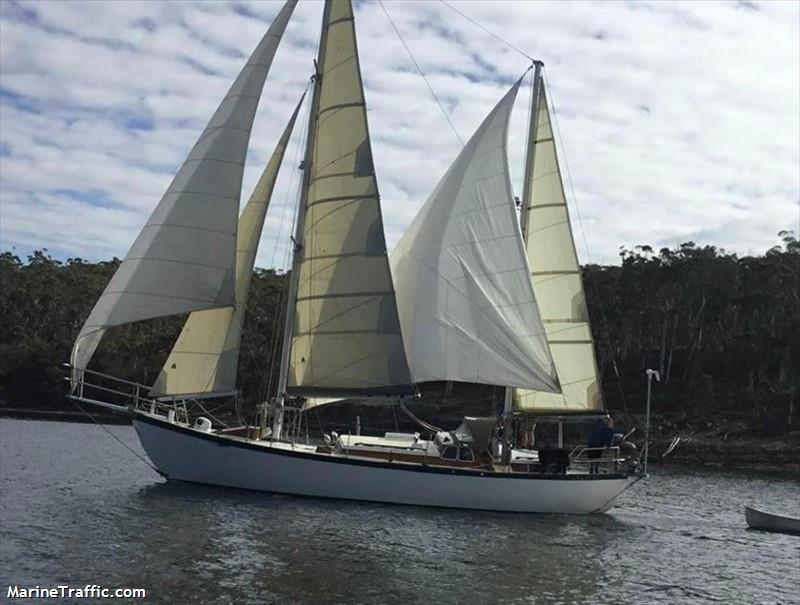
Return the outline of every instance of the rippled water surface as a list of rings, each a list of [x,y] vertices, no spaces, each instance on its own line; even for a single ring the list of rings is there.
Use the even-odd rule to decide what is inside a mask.
[[[800,489],[796,477],[722,472],[654,469],[653,476],[625,493],[611,513],[588,517],[480,513],[296,498],[166,482],[96,425],[2,419],[0,423],[0,590],[4,601],[7,584],[34,586],[99,584],[110,587],[142,587],[148,590],[148,602],[171,603],[505,603],[800,603],[800,537],[747,531],[742,508],[745,503],[800,515]],[[142,452],[132,427],[106,427],[137,452]]]

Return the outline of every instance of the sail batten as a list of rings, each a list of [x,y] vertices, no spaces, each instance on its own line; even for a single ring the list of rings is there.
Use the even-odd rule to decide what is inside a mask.
[[[236,379],[243,324],[258,245],[272,194],[294,125],[305,95],[303,95],[294,110],[289,121],[239,218],[236,252],[236,305],[232,308],[212,309],[193,312],[185,323],[183,329],[150,392],[150,396],[158,397],[169,396],[228,396],[236,391]]]
[[[557,392],[558,385],[531,283],[521,232],[516,215],[508,168],[506,144],[509,117],[519,86],[518,81],[496,106],[459,154],[398,243],[391,256],[402,326],[412,372],[417,381],[446,380],[529,387]]]
[[[411,393],[413,389],[404,351],[384,236],[380,202],[370,143],[351,4],[349,0],[334,0],[326,4],[318,63],[319,77],[316,112],[312,117],[306,195],[303,203],[301,245],[295,265],[297,277],[286,390],[291,395],[334,396]]]
[[[534,156],[531,174],[527,176],[523,217],[527,252],[533,282],[550,349],[562,388],[561,395],[534,390],[515,389],[513,396],[513,409],[518,412],[543,412],[576,413],[603,410],[603,404],[591,330],[580,268],[575,247],[551,123],[544,82],[539,80],[535,109],[536,129],[533,138],[533,148],[528,151]]]
[[[261,92],[277,48],[297,0],[288,0],[235,80],[190,152],[85,322],[75,342],[71,357],[73,385],[80,371],[86,367],[106,329],[114,326],[163,316],[234,305],[235,300],[235,278],[237,219],[243,169],[253,121]]]

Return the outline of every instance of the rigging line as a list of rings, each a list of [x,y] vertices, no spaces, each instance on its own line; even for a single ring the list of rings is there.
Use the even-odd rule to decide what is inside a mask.
[[[548,92],[549,103],[552,107],[551,118],[555,126],[559,144],[561,148],[568,181],[580,228],[582,239],[589,264],[593,264],[580,209],[567,157],[558,119],[554,97],[545,68],[541,72]],[[615,356],[613,344],[604,307],[595,275],[590,271],[591,280],[600,312],[609,349],[613,369],[617,380],[617,384],[624,412],[627,412],[627,405]]]
[[[399,39],[426,85],[435,101],[454,133],[461,145],[464,146],[464,140],[463,140],[431,85],[404,39],[397,26],[389,14],[382,1],[378,0],[378,3],[382,9]]]
[[[444,0],[439,0],[442,4],[446,6],[456,13],[499,41],[504,44],[509,48],[523,56],[529,60],[534,62],[534,58],[511,43],[490,30],[467,15],[454,7]]]
[[[284,237],[284,229],[287,208],[291,209],[291,220],[289,236],[292,232],[298,204],[294,203],[290,205],[288,201],[297,197],[302,183],[302,172],[298,170],[300,153],[305,147],[304,143],[311,121],[310,108],[301,124],[299,135],[296,139],[289,186],[286,192],[286,200],[281,216],[273,250],[272,263],[274,268],[278,254],[278,248]],[[274,315],[272,329],[272,342],[268,350],[269,354],[269,369],[266,375],[261,391],[261,401],[267,401],[268,399],[275,372],[275,359],[278,348],[280,322],[284,315],[281,311],[285,306],[285,296],[288,289],[288,274],[285,274],[278,289],[277,303],[278,307]],[[283,266],[290,262],[290,244],[284,251]],[[306,94],[313,83],[313,79],[309,79],[304,94]],[[295,181],[297,174],[299,178]]]
[[[284,266],[290,267],[284,275],[278,298],[278,309],[274,316],[272,348],[269,368],[263,401],[267,401],[274,381],[277,376],[279,381],[280,365],[279,353],[281,352],[282,336],[281,324],[286,317],[289,292],[289,285],[291,277],[294,240],[292,235],[295,231],[296,225],[299,219],[300,203],[302,196],[302,185],[305,174],[301,173],[299,178],[295,195],[297,202],[292,205],[291,221],[289,227],[290,245],[284,250]],[[313,116],[310,115],[313,103],[309,106],[309,110],[298,148],[302,147],[306,151],[303,142],[308,133],[308,129],[313,127]],[[304,166],[302,171],[309,170],[310,166]],[[279,396],[276,391],[275,396]]]
[[[272,253],[271,265],[274,266],[277,254],[277,250],[281,237],[283,227],[285,220],[285,211],[281,213],[281,217],[275,242]],[[295,171],[293,170],[290,174],[290,179],[286,191],[286,206],[288,203],[290,194],[294,185]],[[203,387],[204,392],[210,390],[215,379],[215,375],[212,374],[208,376]],[[198,403],[198,405],[202,411],[206,413],[219,422],[227,427],[228,425],[220,421]],[[297,156],[299,156],[299,150],[303,145],[298,143],[295,147],[295,158],[294,165],[297,165]],[[246,308],[242,310],[240,321],[240,330],[244,323],[244,317],[246,314],[247,309]],[[239,316],[238,308],[234,305],[232,312],[233,317],[235,318]],[[248,351],[252,359],[256,359],[254,351],[250,347]],[[306,94],[311,84],[310,80],[306,85],[302,95]],[[277,180],[278,175],[282,167],[283,166],[279,164],[275,178]],[[243,347],[242,343],[240,339],[240,351]],[[269,204],[271,200],[267,198],[266,203]],[[252,281],[252,272],[249,279]],[[274,193],[271,197],[275,198]],[[285,156],[285,148],[284,150],[284,158]],[[234,402],[238,401],[238,397]],[[290,144],[287,141],[287,146]],[[240,216],[237,221],[241,218]]]
[[[219,424],[226,428],[230,428],[230,425],[220,419],[202,405],[199,400],[196,399],[192,402],[199,407],[202,412],[209,416]]]
[[[91,414],[79,405],[76,400],[69,398],[79,411],[92,420],[95,424],[101,428],[126,449],[161,476],[164,477],[163,473],[148,460],[137,452],[115,435],[104,425],[100,422]]]
[[[273,248],[271,262],[271,266],[275,267],[276,259],[278,255],[278,248],[282,238],[283,230],[286,214],[286,210],[289,205],[292,191],[296,186],[295,181],[295,177],[298,173],[297,169],[300,150],[304,147],[303,143],[304,139],[302,137],[305,133],[306,126],[301,126],[300,137],[292,137],[296,142],[294,146],[295,150],[292,165],[293,168],[290,174],[290,179],[286,189],[286,194],[280,218],[278,230]],[[308,81],[302,95],[306,95],[311,85],[311,80]],[[307,124],[308,118],[307,114],[303,124]]]

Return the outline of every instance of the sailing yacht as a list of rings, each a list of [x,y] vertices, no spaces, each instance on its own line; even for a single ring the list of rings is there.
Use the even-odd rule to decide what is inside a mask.
[[[552,473],[535,460],[492,455],[489,445],[497,431],[498,418],[468,418],[454,431],[431,430],[430,438],[396,433],[377,437],[328,434],[318,443],[300,442],[284,428],[284,417],[348,398],[412,401],[422,381],[467,381],[506,387],[504,419],[508,427],[518,415],[535,412],[559,418],[603,411],[584,296],[555,152],[540,64],[536,62],[522,214],[518,216],[510,181],[506,146],[509,118],[522,78],[510,88],[460,152],[390,256],[387,252],[350,0],[326,0],[314,73],[288,292],[278,385],[256,425],[224,429],[205,416],[189,417],[187,402],[235,394],[237,364],[246,302],[259,239],[279,169],[303,100],[299,102],[247,204],[238,216],[244,161],[256,108],[276,50],[297,2],[288,0],[227,93],[76,337],[70,364],[71,398],[130,414],[142,446],[158,470],[168,479],[305,496],[494,511],[583,514],[604,511],[638,478],[615,448],[603,452],[599,472],[590,473],[583,448],[572,453],[570,469]],[[115,379],[87,367],[105,331],[113,326],[181,313],[190,314],[154,385],[143,385]]]

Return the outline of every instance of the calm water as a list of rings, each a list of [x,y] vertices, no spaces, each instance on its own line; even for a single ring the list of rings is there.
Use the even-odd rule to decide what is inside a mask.
[[[469,603],[800,603],[800,537],[746,531],[741,505],[751,503],[778,511],[800,513],[800,488],[796,478],[710,471],[654,471],[653,477],[636,485],[609,514],[589,517],[505,515],[304,499],[188,485],[168,484],[96,425],[0,419],[0,590],[4,601],[7,584],[139,587],[148,589],[148,603]],[[138,452],[142,451],[131,427],[107,427]]]

